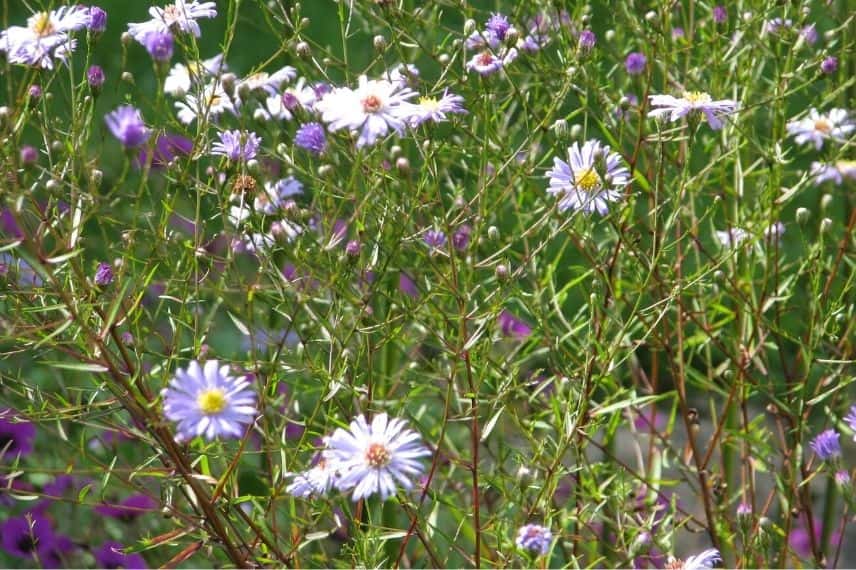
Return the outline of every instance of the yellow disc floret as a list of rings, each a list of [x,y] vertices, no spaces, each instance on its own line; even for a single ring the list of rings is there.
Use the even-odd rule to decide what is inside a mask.
[[[204,391],[199,394],[197,398],[197,402],[200,409],[205,415],[215,415],[220,413],[227,407],[227,399],[225,394],[221,389],[213,388]]]
[[[601,183],[600,177],[598,175],[593,169],[589,168],[589,169],[577,171],[574,175],[574,183],[577,188],[589,192],[595,190],[600,187]]]
[[[51,20],[50,12],[40,12],[33,15],[28,21],[30,30],[38,37],[44,37],[49,36],[55,32],[55,28]]]
[[[683,98],[692,104],[696,105],[710,103],[712,100],[711,96],[706,92],[694,91],[684,92]]]
[[[366,462],[370,467],[377,468],[381,468],[387,466],[391,460],[391,455],[387,447],[380,443],[371,443],[368,447],[365,453],[365,458]]]

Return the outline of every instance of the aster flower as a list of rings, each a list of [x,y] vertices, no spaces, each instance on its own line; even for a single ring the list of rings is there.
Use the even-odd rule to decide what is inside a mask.
[[[373,144],[391,130],[402,135],[406,122],[409,118],[409,106],[404,104],[416,95],[414,91],[399,84],[384,80],[370,80],[365,76],[360,76],[357,89],[337,88],[324,96],[315,106],[332,132],[345,128],[351,131],[359,131],[357,147]]]
[[[211,148],[211,154],[226,156],[231,162],[247,161],[253,159],[257,154],[262,140],[253,132],[235,130],[218,132],[220,142],[215,142]]]
[[[245,431],[245,426],[252,424],[257,413],[255,405],[256,397],[253,391],[248,388],[250,382],[244,377],[232,377],[228,364],[221,366],[218,361],[212,360],[204,363],[204,368],[196,361],[192,361],[186,369],[178,369],[175,376],[167,388],[162,391],[164,402],[164,413],[167,419],[177,422],[177,440],[182,441],[203,435],[209,440],[219,437],[241,437]]]
[[[86,75],[87,82],[92,90],[97,94],[100,90],[105,80],[105,75],[101,66],[93,65],[88,68]]]
[[[835,72],[838,68],[838,58],[834,56],[828,56],[822,60],[820,67],[821,71],[825,74],[831,74]]]
[[[595,46],[596,42],[596,35],[590,30],[583,30],[579,35],[578,40],[578,44],[579,48],[586,51],[591,49]]]
[[[49,520],[39,515],[29,516],[8,517],[0,526],[0,546],[9,554],[16,557],[26,559],[32,559],[34,555],[49,551],[53,546],[56,540],[56,536]]]
[[[296,77],[296,70],[290,66],[285,66],[274,73],[262,72],[256,72],[240,80],[237,84],[236,91],[241,98],[253,92],[259,91],[267,93],[269,95],[276,95],[283,83],[290,81]]]
[[[316,155],[320,155],[325,151],[327,144],[326,134],[324,128],[320,123],[315,122],[311,122],[305,124],[298,128],[294,138],[295,145]]]
[[[89,22],[89,8],[82,6],[64,6],[52,11],[37,12],[28,18],[26,27],[12,26],[0,33],[0,52],[5,52],[9,63],[26,65],[48,69],[53,69],[54,60],[64,61],[74,49],[75,41],[70,37],[69,33],[85,28]]]
[[[168,62],[172,57],[174,49],[174,43],[173,36],[167,31],[153,31],[143,36],[140,42],[146,49],[149,54],[155,61],[164,62]]]
[[[439,100],[435,97],[424,96],[419,98],[416,104],[410,104],[410,122],[411,126],[415,127],[427,121],[442,122],[447,120],[447,113],[464,114],[468,112],[463,108],[464,98],[458,95],[450,94],[447,88]]]
[[[586,213],[597,212],[604,216],[608,211],[608,203],[622,199],[622,190],[630,181],[630,174],[620,155],[610,151],[610,147],[603,145],[597,140],[588,140],[581,148],[576,141],[568,150],[568,163],[555,156],[553,169],[547,172],[549,179],[548,193],[559,197],[559,211],[580,210]]]
[[[420,72],[417,66],[413,64],[398,63],[389,69],[383,78],[402,87],[407,87],[417,82],[420,75]]]
[[[500,41],[504,41],[508,33],[514,30],[513,26],[511,25],[506,16],[500,13],[492,13],[485,26],[486,30],[496,36]]]
[[[815,184],[821,184],[825,182],[830,181],[837,185],[842,185],[845,179],[856,180],[856,161],[852,160],[843,160],[830,163],[813,162],[811,168],[811,174],[814,180]]]
[[[467,63],[465,68],[469,71],[474,71],[483,76],[491,75],[512,62],[517,58],[518,53],[516,48],[503,48],[496,53],[488,49],[476,54]]]
[[[142,569],[148,568],[145,561],[141,555],[137,553],[129,554],[124,554],[124,548],[120,543],[113,541],[107,541],[94,552],[97,567],[106,569],[115,568]]]
[[[423,237],[425,243],[432,251],[443,247],[446,242],[446,236],[444,232],[437,230],[431,229],[426,231]]]
[[[237,114],[235,105],[225,91],[219,81],[215,81],[208,84],[197,94],[190,93],[181,101],[175,103],[179,120],[184,124],[189,124],[199,117],[216,119],[225,112]]]
[[[722,5],[718,5],[713,8],[712,13],[713,19],[716,24],[721,24],[727,21],[728,17],[727,9]]]
[[[268,215],[272,215],[287,205],[291,198],[298,195],[303,194],[303,184],[292,176],[273,182],[265,182],[265,192],[256,196],[254,203],[254,209],[258,212]]]
[[[414,280],[406,273],[402,271],[399,274],[399,290],[412,298],[418,298],[420,294],[419,289]]]
[[[147,141],[150,135],[149,129],[145,126],[139,110],[129,104],[121,107],[105,116],[105,121],[112,134],[127,148],[138,147]]]
[[[649,117],[660,117],[669,115],[669,120],[674,122],[685,116],[695,113],[702,113],[711,129],[717,130],[722,127],[721,117],[735,112],[738,106],[738,102],[731,100],[722,100],[714,101],[710,95],[704,92],[693,91],[684,93],[682,97],[678,98],[670,95],[651,95],[649,99],[652,107],[659,107],[647,113]]]
[[[98,6],[92,6],[88,8],[88,20],[86,26],[89,31],[96,34],[102,33],[106,30],[107,22],[107,12]]]
[[[815,24],[810,24],[805,26],[800,30],[799,37],[806,43],[811,46],[815,44],[818,39],[818,35]]]
[[[149,8],[150,20],[140,23],[132,23],[128,25],[128,30],[132,37],[141,43],[145,43],[143,38],[147,35],[154,32],[180,32],[191,34],[197,38],[201,37],[201,30],[196,20],[204,18],[213,18],[217,16],[216,3],[212,1],[206,2],[200,2],[196,0],[175,0],[174,2],[163,7],[154,6]]]
[[[856,434],[856,405],[852,405],[848,414],[843,418],[846,423],[851,430]],[[856,435],[854,435],[854,441],[856,441]]]
[[[112,268],[110,264],[102,262],[97,267],[94,278],[94,283],[99,286],[105,286],[110,284],[113,280],[114,276]]]
[[[146,513],[156,510],[158,506],[158,502],[148,495],[142,494],[134,494],[124,499],[117,504],[105,503],[98,505],[94,507],[94,512],[102,516],[118,519],[123,522],[131,522]]]
[[[470,242],[470,237],[472,230],[471,226],[467,224],[463,224],[454,231],[452,238],[452,243],[454,248],[460,251],[466,250]]]
[[[765,228],[763,233],[766,240],[771,241],[780,240],[784,234],[786,230],[784,224],[780,221],[776,221]]]
[[[841,449],[839,441],[840,435],[833,429],[827,429],[815,437],[810,444],[811,448],[822,462],[841,455]]]
[[[141,149],[135,165],[141,168],[148,163],[151,154],[151,168],[164,168],[170,164],[176,157],[189,155],[193,149],[193,142],[189,139],[183,136],[172,133],[164,133],[157,137],[154,147],[151,152],[146,148]]]
[[[738,246],[743,242],[750,238],[751,234],[746,230],[738,227],[734,227],[724,231],[717,230],[715,233],[717,239],[722,246],[728,248],[733,248]]]
[[[15,283],[20,287],[39,287],[43,285],[43,279],[39,274],[27,261],[17,258],[6,252],[0,252],[0,278],[5,278],[10,280]]]
[[[175,64],[171,69],[165,80],[163,89],[165,93],[175,97],[182,97],[191,90],[192,86],[202,84],[204,79],[217,76],[227,70],[226,66],[223,60],[223,54],[219,54],[201,62],[190,62],[186,65],[179,63]]]
[[[35,439],[36,431],[35,425],[25,419],[19,415],[13,410],[8,408],[4,409],[0,408],[0,457],[13,459],[17,456],[25,456],[30,454],[33,449],[33,440]]]
[[[504,308],[498,317],[498,322],[501,334],[506,337],[514,337],[518,339],[524,339],[530,335],[532,331],[532,327],[509,311]]]
[[[753,512],[751,504],[745,502],[741,502],[738,506],[736,510],[736,515],[739,517],[744,517],[751,516]]]
[[[796,143],[801,145],[809,142],[814,143],[816,149],[820,150],[826,140],[831,140],[842,144],[854,129],[854,123],[850,120],[848,110],[837,108],[830,110],[828,114],[821,114],[813,107],[809,112],[808,117],[801,119],[789,121],[786,126],[789,135],[793,136]]]
[[[540,525],[532,524],[528,524],[521,527],[518,531],[515,543],[518,548],[532,552],[542,556],[548,553],[553,540],[553,536],[549,528]]]
[[[696,570],[711,569],[718,563],[723,562],[720,553],[717,549],[710,548],[699,554],[688,557],[685,561],[671,559],[673,560],[666,564],[666,568],[670,570]]]
[[[424,470],[418,458],[431,455],[431,451],[422,445],[419,434],[409,429],[405,429],[406,421],[399,419],[389,420],[386,413],[376,415],[370,425],[361,414],[352,421],[348,430],[337,428],[333,434],[326,439],[327,448],[322,452],[322,458],[332,463],[331,467],[341,474],[334,484],[340,490],[352,490],[352,500],[357,501],[379,492],[382,500],[386,500],[395,493],[396,481],[409,490],[413,485],[409,477],[421,474]]]
[[[777,17],[765,22],[761,31],[766,34],[776,34],[784,30],[790,29],[793,25],[792,19],[785,19]]]
[[[632,52],[625,58],[625,67],[627,72],[632,75],[636,75],[644,72],[647,62],[646,56],[640,52]]]
[[[323,457],[318,459],[315,465],[303,472],[291,474],[294,478],[291,484],[286,487],[286,492],[298,497],[314,497],[326,495],[336,482],[337,474],[336,468],[326,461]]]

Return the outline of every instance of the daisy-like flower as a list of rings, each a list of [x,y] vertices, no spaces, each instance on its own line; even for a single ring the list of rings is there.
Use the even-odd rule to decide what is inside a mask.
[[[686,92],[679,98],[669,95],[651,95],[649,99],[652,107],[659,107],[647,113],[649,117],[660,117],[669,115],[669,120],[674,122],[692,113],[699,113],[703,114],[708,124],[715,131],[722,127],[722,116],[734,113],[739,105],[735,100],[722,100],[714,101],[708,93],[696,91]]]
[[[420,75],[420,72],[417,66],[413,64],[409,64],[399,63],[389,69],[384,78],[393,83],[398,84],[403,87],[406,87],[416,83]]]
[[[827,181],[831,181],[838,185],[842,185],[845,179],[856,180],[856,160],[843,160],[830,163],[812,162],[811,171],[815,184],[821,184]]]
[[[523,550],[527,550],[540,555],[545,555],[549,550],[553,540],[553,536],[549,528],[540,525],[532,524],[528,524],[521,527],[518,531],[515,543],[517,547]]]
[[[826,140],[831,140],[839,143],[844,142],[856,127],[850,118],[847,110],[838,108],[830,110],[828,114],[821,114],[813,107],[806,118],[789,121],[786,126],[788,134],[792,136],[797,144],[813,143],[816,150],[820,150]]]
[[[147,141],[150,135],[150,130],[145,126],[139,110],[129,104],[121,107],[105,116],[105,121],[112,134],[127,148],[132,148],[140,146]]]
[[[685,562],[679,559],[675,560],[674,558],[666,564],[665,568],[669,570],[696,570],[711,569],[718,563],[722,562],[721,553],[716,549],[711,548],[706,550],[699,554],[688,557]]]
[[[129,34],[140,43],[144,43],[145,36],[153,32],[181,32],[191,34],[197,38],[201,36],[201,30],[196,20],[204,18],[213,18],[217,16],[216,3],[212,1],[205,2],[181,0],[175,0],[174,2],[163,7],[154,6],[149,8],[150,20],[140,23],[130,23],[128,27]]]
[[[487,49],[475,55],[467,62],[466,67],[467,71],[474,71],[483,76],[487,76],[493,74],[512,62],[517,58],[518,52],[516,48],[503,48],[495,53],[489,49]]]
[[[445,244],[447,240],[446,235],[443,231],[432,229],[430,229],[424,233],[423,239],[424,243],[433,251],[433,250],[442,248]]]
[[[333,486],[336,480],[336,469],[327,460],[321,457],[314,466],[307,470],[299,473],[292,474],[294,478],[291,484],[286,487],[286,492],[298,497],[314,497],[326,495]]]
[[[418,458],[430,455],[431,451],[422,445],[419,434],[409,429],[405,429],[406,421],[399,419],[389,420],[386,413],[376,415],[370,425],[361,414],[352,421],[348,430],[339,428],[325,440],[327,447],[321,454],[341,474],[334,484],[340,491],[353,489],[352,498],[355,502],[379,492],[382,500],[386,500],[396,492],[396,481],[409,490],[414,486],[409,477],[420,475],[424,470]]]
[[[715,233],[717,239],[723,247],[730,248],[734,248],[752,236],[747,230],[738,227],[734,227],[724,231],[718,230]]]
[[[589,214],[596,211],[603,216],[608,212],[608,203],[622,199],[622,190],[630,181],[630,174],[620,155],[610,151],[610,147],[603,145],[598,140],[588,140],[581,148],[576,141],[568,150],[568,163],[555,156],[553,169],[547,172],[549,179],[548,193],[559,197],[559,211],[580,210]]]
[[[172,67],[164,83],[164,92],[174,97],[182,97],[189,92],[194,84],[201,84],[203,79],[216,76],[226,71],[226,66],[223,60],[223,55],[219,54],[211,58],[200,62],[190,62],[186,65],[179,63]]]
[[[28,18],[26,27],[12,26],[0,33],[0,52],[5,52],[10,63],[52,69],[54,60],[64,61],[75,47],[75,41],[68,35],[72,32],[86,28],[90,21],[89,7],[79,6],[63,6],[55,10],[38,12]]]
[[[246,377],[232,377],[228,365],[221,365],[216,359],[205,363],[203,368],[198,361],[192,361],[186,369],[178,369],[175,376],[167,388],[162,391],[164,402],[164,413],[167,419],[177,422],[177,441],[186,441],[203,434],[209,441],[219,437],[241,437],[245,431],[245,426],[252,424],[257,414],[255,393],[249,388],[249,382]]]
[[[262,72],[256,72],[240,80],[236,85],[239,96],[244,97],[243,93],[251,93],[257,91],[263,91],[270,95],[276,95],[283,84],[290,81],[296,77],[296,70],[290,66],[285,66],[274,73]]]
[[[372,145],[391,130],[400,135],[403,131],[410,112],[407,100],[417,96],[414,91],[397,83],[384,80],[370,80],[365,76],[360,76],[357,89],[343,88],[335,88],[316,103],[315,107],[321,114],[322,120],[327,123],[330,130],[335,131],[346,128],[352,131],[359,131],[357,147]]]
[[[189,124],[199,117],[216,119],[225,112],[237,114],[236,108],[229,96],[227,95],[219,81],[215,81],[206,85],[199,94],[188,94],[184,100],[175,103],[179,120],[184,124]]]
[[[410,121],[411,126],[415,127],[427,121],[442,122],[447,120],[447,113],[453,113],[464,114],[468,112],[463,108],[464,98],[460,96],[449,93],[447,88],[441,98],[425,96],[419,98],[415,104],[411,104],[410,111],[411,112]]]
[[[820,460],[825,461],[841,455],[841,449],[839,439],[841,435],[833,429],[827,429],[819,434],[811,441],[810,446]]]
[[[265,182],[265,192],[261,193],[255,198],[254,205],[254,209],[258,212],[268,215],[272,215],[278,210],[282,209],[289,201],[293,197],[303,193],[303,185],[296,179],[292,176],[273,182]]]
[[[260,146],[261,140],[254,132],[241,131],[237,130],[229,130],[218,133],[221,142],[214,142],[210,151],[212,155],[219,155],[226,156],[231,162],[248,161],[256,157]]]

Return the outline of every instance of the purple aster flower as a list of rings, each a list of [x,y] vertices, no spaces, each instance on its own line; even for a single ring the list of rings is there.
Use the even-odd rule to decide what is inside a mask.
[[[553,536],[550,530],[546,527],[534,524],[527,524],[519,529],[517,535],[515,542],[516,546],[521,549],[530,551],[539,555],[546,555],[549,551],[553,540]]]
[[[841,185],[845,179],[856,180],[856,161],[852,160],[842,160],[834,163],[827,163],[813,162],[811,168],[811,173],[815,184],[819,185],[827,181],[830,181],[837,185]]]
[[[257,414],[255,393],[249,387],[249,381],[244,377],[232,377],[228,365],[221,366],[217,360],[212,360],[205,363],[203,368],[198,361],[191,361],[187,369],[178,369],[174,378],[162,392],[164,403],[164,413],[167,419],[177,422],[177,440],[184,441],[203,435],[210,441],[218,437],[241,437],[246,430],[245,426],[253,423]]]
[[[821,70],[824,74],[831,74],[835,72],[838,68],[838,58],[834,56],[828,56],[822,61],[820,66]]]
[[[596,42],[596,35],[590,30],[584,30],[579,34],[578,43],[579,47],[583,50],[590,50],[595,46]]]
[[[424,96],[419,98],[416,104],[410,104],[411,115],[409,119],[411,126],[415,127],[429,120],[436,122],[442,122],[447,120],[446,114],[451,113],[464,114],[468,112],[463,108],[464,98],[458,95],[450,94],[447,88],[439,100],[435,97]]]
[[[815,108],[811,108],[807,117],[802,119],[789,121],[786,126],[788,134],[792,136],[797,144],[813,143],[816,150],[820,150],[826,140],[831,140],[837,143],[844,143],[856,127],[850,118],[848,110],[841,108],[833,108],[826,114],[821,114]]]
[[[139,110],[129,104],[121,107],[105,116],[105,121],[112,134],[127,148],[132,148],[140,146],[147,141],[150,135],[150,131],[146,127],[144,123]]]
[[[91,88],[96,91],[100,90],[105,80],[105,75],[100,65],[91,65],[88,69],[86,74],[88,83]]]
[[[109,284],[113,281],[114,276],[112,268],[110,264],[102,262],[98,266],[94,278],[94,283],[99,286],[105,286]]]
[[[168,32],[156,31],[147,34],[143,37],[141,42],[154,60],[162,62],[167,62],[172,58],[174,47],[174,42],[172,34]]]
[[[672,30],[671,35],[673,39],[679,39],[684,38],[685,34],[685,32],[683,28],[679,27],[674,27]]]
[[[186,137],[177,134],[169,133],[159,134],[156,140],[154,147],[150,152],[147,148],[142,148],[136,161],[136,166],[140,168],[147,164],[151,155],[151,168],[164,168],[178,156],[187,156],[193,151],[193,142]]]
[[[96,563],[99,568],[111,569],[112,568],[143,569],[147,568],[146,562],[139,553],[127,554],[123,552],[124,548],[120,543],[113,541],[109,541],[104,543],[101,547],[94,552]]]
[[[38,161],[38,152],[36,148],[30,145],[24,145],[20,151],[20,161],[23,166],[31,166]]]
[[[88,13],[89,19],[87,25],[88,30],[93,33],[101,33],[106,30],[107,22],[107,12],[98,6],[91,6]]]
[[[352,490],[352,500],[357,501],[377,493],[384,501],[394,494],[397,482],[409,491],[413,485],[409,477],[418,476],[424,471],[419,458],[430,455],[431,451],[422,444],[419,434],[405,427],[407,421],[400,419],[390,419],[384,412],[374,417],[370,425],[362,415],[356,417],[351,423],[348,430],[338,428],[326,440],[327,447],[322,453],[323,459],[330,463],[329,467],[341,475],[335,482],[336,487],[343,491]]]
[[[845,470],[840,470],[836,472],[834,477],[837,484],[844,486],[849,485],[851,481],[851,477],[849,472]]]
[[[469,244],[472,230],[471,226],[467,224],[463,224],[456,229],[452,237],[452,244],[457,250],[462,251],[466,250]]]
[[[13,459],[17,456],[25,456],[30,454],[33,449],[33,443],[36,433],[35,425],[23,418],[15,411],[8,408],[0,409],[0,454],[6,458]]]
[[[140,23],[130,23],[127,30],[136,40],[141,42],[146,35],[153,32],[168,32],[173,31],[191,34],[197,38],[201,37],[201,30],[196,19],[207,18],[213,18],[217,16],[216,3],[212,1],[202,2],[198,0],[174,0],[174,2],[163,7],[155,6],[149,8],[150,20]]]
[[[314,122],[303,124],[296,132],[294,139],[294,143],[301,148],[317,155],[321,155],[325,151],[327,144],[325,129],[320,123]]]
[[[498,317],[498,321],[500,328],[501,334],[506,337],[514,337],[518,339],[524,339],[530,335],[532,331],[532,327],[509,311],[503,309]]]
[[[212,145],[211,154],[226,156],[231,162],[246,161],[255,158],[260,147],[261,139],[253,132],[235,130],[218,132],[220,142],[216,142]]]
[[[722,5],[718,5],[713,8],[713,19],[716,24],[721,24],[727,21],[728,16],[727,9]]]
[[[741,502],[736,509],[736,513],[738,517],[746,517],[752,515],[753,511],[751,504],[745,502]]]
[[[483,76],[487,76],[493,74],[512,62],[517,58],[518,53],[516,48],[503,48],[496,53],[488,49],[475,55],[467,62],[466,67],[467,71],[474,71]]]
[[[549,179],[548,193],[559,198],[558,206],[560,211],[572,210],[587,213],[597,212],[602,215],[608,214],[608,203],[621,200],[623,188],[630,183],[630,173],[620,155],[611,151],[609,146],[602,145],[598,140],[588,140],[581,148],[577,142],[567,149],[568,163],[555,156],[553,169],[547,172]]]
[[[793,24],[792,20],[777,17],[765,22],[763,28],[763,32],[771,34],[775,34],[784,28],[785,29],[791,28]]]
[[[145,513],[156,510],[159,503],[147,495],[143,494],[135,494],[128,497],[117,504],[104,503],[94,507],[94,512],[105,517],[115,518],[127,523],[133,521]]]
[[[486,23],[486,29],[497,37],[500,41],[504,41],[507,34],[512,27],[506,16],[500,13],[493,13]]]
[[[34,100],[39,99],[42,95],[43,92],[41,86],[37,84],[32,84],[28,89],[28,97]]]
[[[841,455],[841,449],[839,441],[840,435],[833,429],[827,429],[816,436],[810,445],[813,450],[820,460],[825,461]]]
[[[648,117],[662,117],[668,115],[670,121],[674,122],[685,116],[695,113],[703,114],[712,130],[719,130],[722,126],[721,116],[734,113],[738,105],[736,101],[730,100],[722,100],[714,101],[708,93],[694,91],[684,93],[682,97],[678,98],[668,95],[655,95],[649,96],[651,106],[656,108],[648,113]]]
[[[844,420],[852,431],[856,432],[856,405],[852,405],[848,414],[844,418]],[[854,441],[856,441],[856,435],[854,435]]]
[[[48,519],[37,515],[27,517],[21,516],[7,518],[0,526],[0,546],[10,555],[25,559],[32,559],[34,555],[49,550],[55,542],[55,535]]]
[[[286,488],[286,492],[297,497],[316,497],[326,495],[332,488],[337,479],[338,474],[335,468],[325,459],[319,456],[315,464],[307,470],[302,472],[290,474],[293,478],[292,483]]]
[[[64,535],[56,534],[52,542],[39,549],[38,553],[40,561],[45,568],[63,568],[67,567],[67,559],[69,554],[77,547],[70,537]]]
[[[55,60],[65,62],[77,44],[70,33],[85,28],[89,19],[88,8],[81,6],[63,6],[51,11],[43,11],[32,14],[27,21],[27,26],[11,26],[5,30],[0,31],[0,52],[4,52],[9,63],[26,65],[48,69],[53,69]]]
[[[409,296],[413,298],[419,297],[419,290],[416,284],[412,278],[406,273],[402,271],[399,275],[399,290]]]
[[[442,248],[446,241],[446,236],[444,232],[437,230],[433,229],[426,231],[423,237],[423,240],[428,247],[432,249],[437,249]]]
[[[640,52],[632,52],[625,58],[625,67],[627,72],[632,75],[636,75],[644,72],[647,62],[646,56]]]
[[[357,240],[351,240],[347,242],[345,249],[346,254],[352,257],[357,257],[360,253],[361,247],[361,243]]]
[[[815,24],[810,24],[803,27],[800,31],[800,37],[810,46],[815,44],[818,39],[818,35]]]

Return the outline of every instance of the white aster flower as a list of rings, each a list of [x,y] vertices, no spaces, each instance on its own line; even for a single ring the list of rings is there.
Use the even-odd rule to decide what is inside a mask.
[[[692,113],[699,113],[703,115],[711,128],[718,131],[722,126],[722,116],[734,113],[739,105],[735,100],[720,100],[714,101],[708,93],[696,91],[686,92],[679,98],[669,95],[651,95],[649,99],[652,107],[659,107],[649,112],[648,117],[662,117],[668,115],[670,121],[674,122]]]
[[[64,61],[75,47],[75,41],[68,34],[86,27],[89,21],[89,8],[84,6],[65,6],[49,12],[45,11],[36,13],[28,18],[26,27],[12,26],[0,33],[0,52],[5,52],[10,63],[52,69],[54,59]]]
[[[491,75],[512,62],[518,57],[518,50],[515,48],[504,48],[504,47],[495,52],[489,49],[483,51],[474,55],[466,64],[467,71],[474,71],[483,76]]]
[[[286,492],[298,497],[313,497],[326,495],[333,486],[336,479],[336,471],[334,467],[330,465],[326,459],[320,457],[316,465],[305,471],[292,474],[294,478],[291,484],[286,487]]]
[[[430,455],[431,451],[421,444],[420,434],[405,428],[406,422],[400,419],[389,420],[386,413],[376,415],[370,425],[361,414],[351,422],[348,430],[339,428],[325,440],[327,447],[322,453],[322,457],[333,464],[340,477],[334,483],[339,490],[353,490],[352,500],[356,501],[378,493],[383,501],[395,494],[397,482],[408,490],[414,487],[410,477],[420,475],[424,470],[419,458]]]
[[[619,153],[611,152],[609,146],[602,145],[598,140],[588,140],[581,148],[577,142],[567,149],[568,163],[555,156],[553,169],[547,172],[549,179],[548,193],[559,198],[559,211],[580,210],[586,213],[597,212],[604,216],[608,211],[608,203],[618,201],[622,198],[622,190],[630,181],[630,173]]]
[[[335,88],[316,103],[315,107],[321,114],[322,120],[329,124],[329,131],[336,131],[344,128],[359,132],[357,147],[374,144],[378,139],[386,135],[390,129],[399,134],[403,133],[410,112],[405,102],[417,95],[414,91],[397,83],[384,80],[370,80],[365,76],[360,76],[357,89],[343,88]]]
[[[241,98],[245,96],[241,93],[251,93],[255,91],[263,91],[271,95],[276,94],[280,89],[283,84],[290,81],[296,77],[296,70],[290,66],[285,66],[274,73],[260,72],[254,73],[240,80],[237,84],[237,92]]]
[[[407,103],[410,107],[410,116],[409,121],[411,126],[415,127],[427,121],[442,122],[447,120],[447,114],[452,113],[464,114],[468,112],[463,108],[464,98],[458,95],[450,94],[447,89],[439,100],[435,97],[425,96],[420,97],[415,104]]]
[[[820,113],[812,107],[807,118],[789,121],[786,126],[789,135],[793,136],[797,144],[813,143],[817,151],[822,148],[825,140],[832,140],[839,143],[843,143],[854,129],[854,124],[849,118],[848,110],[837,108],[833,109],[826,115]]]
[[[175,103],[179,120],[185,124],[189,124],[199,117],[216,119],[225,112],[237,114],[236,107],[219,82],[215,81],[206,85],[199,94],[189,94],[181,101]]]
[[[143,38],[152,33],[166,33],[177,31],[191,34],[197,38],[201,36],[201,30],[196,20],[203,18],[213,18],[217,16],[216,3],[212,1],[206,2],[200,2],[196,0],[175,0],[174,2],[163,7],[153,6],[149,8],[150,20],[140,23],[129,23],[128,30],[133,38],[141,43],[145,43]]]
[[[172,67],[164,83],[164,92],[174,97],[182,97],[191,90],[192,86],[202,84],[203,80],[211,77],[215,77],[226,71],[226,67],[223,61],[223,55],[219,54],[214,57],[200,62],[190,62],[186,65],[178,63]]]
[[[293,197],[303,193],[303,186],[298,180],[291,176],[274,182],[265,182],[265,191],[256,197],[254,203],[254,208],[257,212],[270,215],[285,207],[289,200]]]

